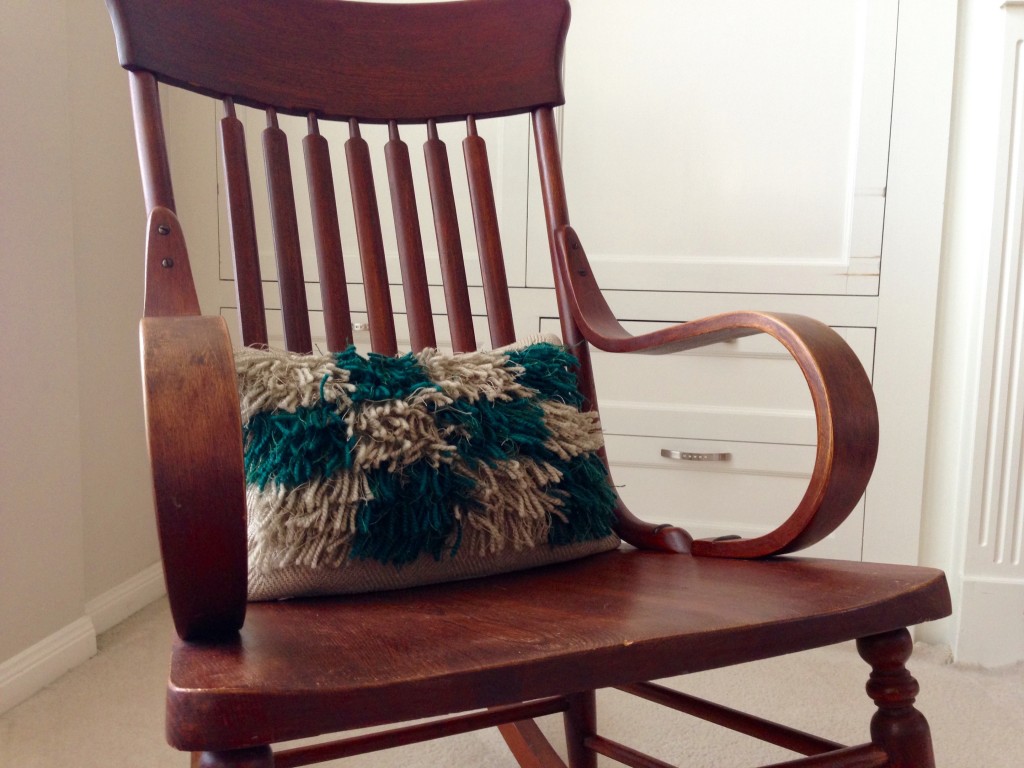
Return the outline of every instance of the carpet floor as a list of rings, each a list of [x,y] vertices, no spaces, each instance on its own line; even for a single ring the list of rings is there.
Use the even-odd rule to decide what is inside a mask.
[[[187,767],[188,758],[165,745],[163,738],[163,698],[171,624],[166,601],[161,599],[100,637],[99,654],[0,718],[0,768],[54,768]],[[848,744],[867,742],[867,724],[874,707],[862,692],[867,670],[851,643],[789,657],[667,680],[673,687]],[[944,652],[919,644],[908,666],[923,687],[917,705],[931,723],[939,768],[1020,768],[1024,763],[1024,663],[995,671],[950,664]],[[757,767],[797,756],[610,690],[598,694],[599,730],[604,736],[633,745],[665,761],[688,768]],[[353,768],[416,768],[458,766],[516,766],[496,730],[492,729],[333,763]],[[559,716],[541,719],[540,726],[562,752]]]

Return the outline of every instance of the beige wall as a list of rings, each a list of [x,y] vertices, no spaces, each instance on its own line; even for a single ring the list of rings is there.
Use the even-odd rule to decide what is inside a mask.
[[[68,0],[68,14],[71,67],[72,163],[75,269],[81,402],[82,468],[86,600],[93,599],[156,561],[157,551],[142,414],[137,327],[142,305],[145,216],[131,117],[126,73],[118,66],[112,28],[103,3]]]
[[[136,327],[141,305],[144,216],[133,146],[126,79],[117,64],[111,28],[102,2],[14,0],[4,4],[0,61],[0,315],[3,323],[0,335],[0,489],[0,663],[85,615],[86,603],[138,573],[158,559],[141,418]]]

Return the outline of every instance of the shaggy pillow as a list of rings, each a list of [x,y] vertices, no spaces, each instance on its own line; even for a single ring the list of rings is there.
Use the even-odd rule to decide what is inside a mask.
[[[248,513],[249,597],[253,600],[382,590],[487,575],[563,561],[614,548],[620,543],[612,531],[615,496],[597,452],[603,444],[596,413],[579,411],[582,400],[572,369],[576,361],[558,342],[542,341],[503,350],[446,355],[431,349],[394,358],[371,353],[363,358],[351,348],[337,354],[307,355],[248,348],[236,351],[244,439]]]

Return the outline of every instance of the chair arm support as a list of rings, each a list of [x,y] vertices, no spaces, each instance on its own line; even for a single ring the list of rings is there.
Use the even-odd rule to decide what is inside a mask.
[[[201,314],[182,228],[174,212],[167,208],[157,206],[150,211],[147,230],[146,267],[144,302],[144,313],[146,317],[164,316],[197,315]]]
[[[218,316],[146,317],[140,323],[146,424],[161,553],[172,614],[178,635],[185,640],[209,639],[234,633],[243,625],[247,592],[246,512],[240,415],[232,348],[224,320]]]
[[[845,341],[826,325],[801,315],[735,312],[695,320],[637,336],[630,335],[615,318],[600,291],[578,237],[569,226],[556,231],[555,242],[559,277],[574,320],[587,342],[604,351],[661,354],[689,349],[763,332],[777,339],[800,366],[811,393],[817,425],[817,453],[808,489],[794,512],[774,531],[752,539],[695,540],[691,550],[694,555],[752,558],[797,551],[821,540],[841,524],[860,499],[870,477],[877,453],[878,431],[877,410],[870,382],[858,359]]]

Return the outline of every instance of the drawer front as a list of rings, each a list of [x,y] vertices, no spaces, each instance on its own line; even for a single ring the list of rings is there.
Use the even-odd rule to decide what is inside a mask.
[[[694,439],[722,440],[814,446],[816,442],[816,430],[810,394],[799,367],[780,344],[768,336],[758,335],[672,355],[614,354],[593,350],[592,355],[603,427],[608,434]],[[872,370],[875,330],[871,328],[838,328],[834,329],[850,344],[868,372]],[[629,332],[642,333],[665,327],[665,322],[624,322]],[[541,321],[542,332],[559,333],[557,320],[546,318]]]
[[[648,522],[669,523],[684,528],[696,538],[712,537],[732,534],[750,537],[764,534],[781,524],[795,508],[805,493],[816,451],[812,446],[628,436],[608,434],[606,440],[613,481],[622,499],[634,514]],[[822,542],[802,552],[810,555],[860,560],[864,505],[863,498],[844,523]]]

